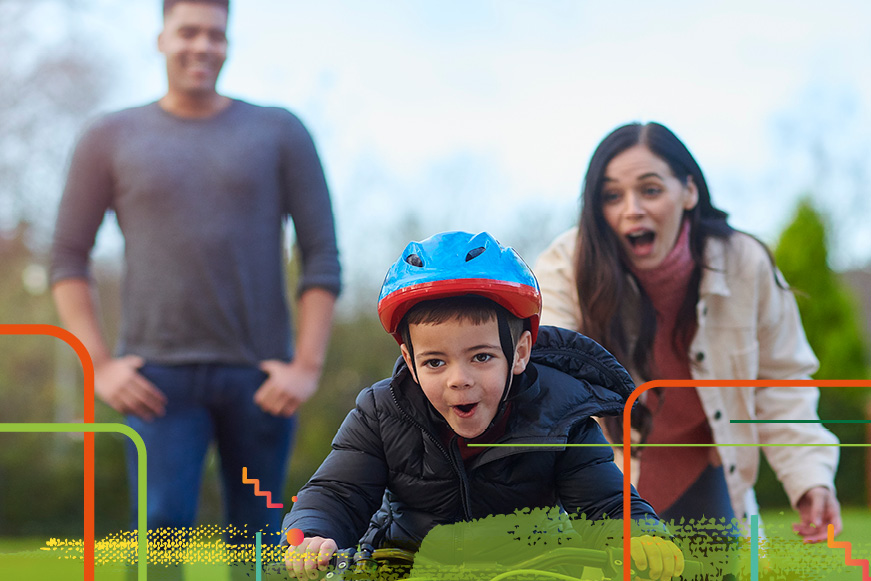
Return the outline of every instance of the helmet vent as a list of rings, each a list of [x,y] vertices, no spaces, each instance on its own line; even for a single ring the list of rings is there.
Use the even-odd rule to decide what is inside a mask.
[[[468,262],[475,258],[481,254],[485,251],[485,247],[478,247],[469,251],[465,257],[465,261]]]
[[[420,257],[416,254],[410,254],[405,258],[405,262],[412,266],[417,267],[422,267],[424,266],[423,262]]]

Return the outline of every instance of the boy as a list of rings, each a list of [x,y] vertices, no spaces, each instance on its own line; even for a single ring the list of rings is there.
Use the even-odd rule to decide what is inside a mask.
[[[512,248],[504,248],[487,233],[447,232],[409,245],[385,277],[378,306],[380,321],[399,343],[402,356],[391,377],[363,390],[333,441],[331,453],[301,492],[282,529],[301,529],[306,538],[285,554],[288,571],[301,579],[318,576],[336,549],[363,544],[415,549],[433,526],[511,513],[521,508],[562,506],[572,516],[622,518],[622,477],[609,447],[568,447],[564,445],[606,443],[592,416],[618,412],[633,386],[628,374],[604,349],[580,334],[553,328],[537,329],[542,300],[533,274]],[[681,551],[668,540],[650,536],[631,542],[637,568],[649,570],[648,577],[666,579],[683,571]],[[656,518],[653,509],[633,492],[632,519]],[[468,447],[472,444],[518,444],[514,447]]]

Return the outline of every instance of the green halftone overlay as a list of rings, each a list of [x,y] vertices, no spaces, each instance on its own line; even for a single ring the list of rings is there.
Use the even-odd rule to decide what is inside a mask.
[[[619,519],[588,520],[584,517],[572,518],[558,509],[524,509],[509,515],[492,516],[474,521],[438,526],[427,535],[416,558],[410,579],[421,581],[425,579],[440,580],[462,579],[486,581],[497,579],[582,579],[587,580],[622,579],[622,547],[623,521]],[[694,527],[688,539],[674,539],[690,563],[689,570],[694,576],[706,575],[711,579],[718,579],[737,557],[738,549],[733,538],[726,535],[728,525],[704,525],[704,534]],[[633,536],[664,533],[656,522],[633,522]]]
[[[493,516],[471,522],[436,527],[425,538],[409,578],[416,581],[464,579],[486,581],[548,579],[582,579],[594,581],[605,579],[622,579],[622,520],[572,519],[555,509],[545,510],[522,510],[512,515]],[[680,520],[666,523],[687,560],[692,562],[683,575],[685,579],[719,580],[730,574],[735,580],[751,579],[752,542],[750,538],[737,533],[739,522],[712,519]],[[810,545],[802,543],[787,525],[775,525],[765,529],[765,536],[758,543],[758,579],[762,581],[862,581],[862,568],[846,566],[843,551],[827,547],[825,543]],[[871,544],[854,543],[853,558],[871,553]],[[641,526],[633,526],[633,536],[650,531]]]
[[[424,540],[411,568],[387,558],[379,563],[378,581],[407,578],[413,581],[479,581],[584,580],[622,579],[622,520],[571,519],[558,509],[525,509],[510,515],[493,516],[474,521],[435,527]],[[189,529],[151,531],[148,536],[148,578],[193,581],[287,580],[281,549],[268,543],[261,548],[261,565],[258,570],[256,543],[228,545],[220,537],[248,532],[208,525]],[[829,548],[824,544],[804,545],[786,524],[768,524],[758,545],[758,580],[763,581],[863,581],[860,567],[846,567],[843,550]],[[751,538],[730,536],[737,524],[709,520],[682,520],[666,523],[686,558],[695,563],[684,579],[722,579],[727,572],[739,579],[751,579]],[[61,581],[82,579],[82,541],[50,538],[40,550],[0,555],[0,578]],[[120,532],[96,541],[95,581],[127,581],[137,569],[136,532]],[[871,543],[853,543],[853,556],[858,559],[871,553]],[[656,526],[639,523],[632,531],[637,535],[654,532]],[[264,533],[267,540],[276,533]]]

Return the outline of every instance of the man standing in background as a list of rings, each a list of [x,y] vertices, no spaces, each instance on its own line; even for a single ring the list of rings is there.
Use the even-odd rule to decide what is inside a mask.
[[[168,89],[158,102],[109,114],[86,130],[74,152],[54,234],[51,277],[55,302],[63,324],[83,341],[94,361],[96,394],[126,418],[142,437],[148,450],[148,528],[194,526],[204,457],[211,440],[217,443],[228,523],[249,532],[230,539],[252,542],[254,530],[266,529],[264,540],[277,543],[282,510],[267,508],[266,498],[255,495],[253,486],[242,482],[242,469],[279,503],[294,429],[294,412],[318,389],[340,278],[333,216],[324,174],[311,137],[297,118],[285,109],[260,107],[219,94],[215,85],[226,57],[229,0],[164,0],[164,24],[157,46],[166,59]],[[125,240],[122,321],[119,345],[112,356],[101,332],[89,272],[89,258],[99,226],[109,208],[115,212]],[[297,303],[297,334],[294,346],[286,297],[284,228],[287,216],[292,217],[302,264]],[[135,508],[136,452],[130,445],[127,463]]]

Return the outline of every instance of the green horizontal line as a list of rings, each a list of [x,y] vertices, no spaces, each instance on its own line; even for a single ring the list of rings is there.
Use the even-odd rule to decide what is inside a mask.
[[[795,444],[791,443],[781,444],[732,444],[728,443],[718,444],[632,444],[630,448],[653,447],[821,447],[826,446],[849,447],[871,447],[870,443],[854,444]],[[618,444],[510,444],[478,444],[468,443],[467,447],[580,447],[623,447]]]
[[[730,423],[750,423],[754,424],[775,423],[871,423],[871,420],[730,420]]]

